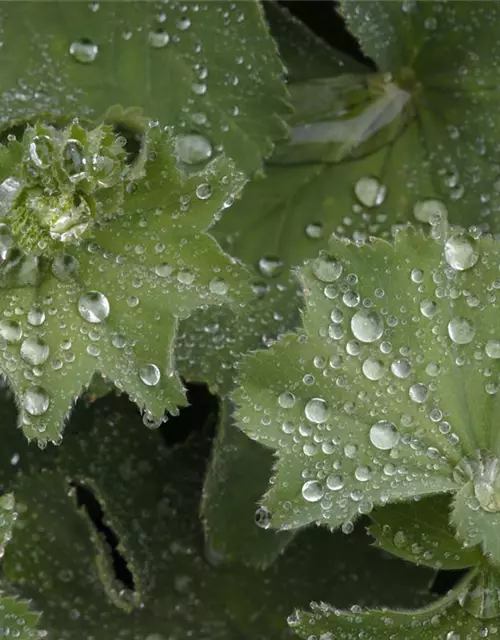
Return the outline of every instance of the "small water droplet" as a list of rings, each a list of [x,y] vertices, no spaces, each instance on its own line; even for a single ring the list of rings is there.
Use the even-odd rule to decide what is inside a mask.
[[[155,29],[157,30],[150,31],[148,35],[148,40],[149,44],[152,48],[159,49],[166,47],[170,41],[170,37],[168,33],[162,29]]]
[[[20,348],[21,357],[28,363],[34,366],[42,364],[46,361],[49,355],[49,347],[43,340],[36,338],[28,338],[22,342],[21,349]]]
[[[383,420],[374,424],[370,429],[369,435],[371,443],[379,450],[388,450],[393,448],[398,442],[400,437],[395,425],[391,422]]]
[[[445,247],[445,258],[447,262],[453,269],[462,271],[473,267],[477,262],[479,255],[475,246],[475,241],[462,235],[451,236],[446,242]]]
[[[324,399],[320,398],[313,398],[307,402],[304,411],[305,415],[308,420],[314,423],[320,424],[326,421],[329,415],[329,409],[327,404]]]
[[[475,335],[475,330],[471,322],[467,319],[463,317],[456,317],[451,319],[448,324],[448,334],[452,341],[457,344],[467,344],[471,342]]]
[[[307,237],[311,239],[319,239],[323,236],[324,230],[323,224],[318,222],[319,223],[311,223],[306,226],[305,231]]]
[[[280,275],[283,270],[284,264],[278,257],[274,256],[263,256],[258,262],[258,268],[261,274],[267,277],[276,277]]]
[[[351,329],[354,336],[363,343],[370,343],[376,341],[383,335],[384,328],[382,319],[376,312],[362,309],[355,313],[351,320]]]
[[[304,483],[302,487],[302,495],[306,501],[311,502],[318,502],[322,498],[324,494],[324,490],[322,486],[317,480],[311,480]]]
[[[380,379],[384,376],[385,372],[385,368],[382,362],[378,360],[372,358],[368,358],[363,362],[362,369],[364,375],[369,379],[375,381]]]
[[[28,323],[34,326],[41,326],[45,321],[46,316],[43,310],[36,307],[32,307],[28,312],[27,317]]]
[[[32,162],[39,168],[48,168],[51,164],[54,152],[54,147],[50,138],[45,135],[38,135],[40,136],[35,136],[29,145],[29,155]]]
[[[447,209],[443,202],[435,199],[427,199],[422,201],[418,201],[414,206],[413,211],[415,218],[420,222],[430,224],[437,224],[438,221],[443,221],[447,219]]]
[[[88,322],[96,324],[100,323],[108,317],[110,310],[109,302],[105,295],[96,291],[92,291],[86,293],[80,297],[78,304],[78,309],[82,318]]]
[[[209,140],[201,135],[193,134],[178,136],[175,142],[176,152],[180,161],[188,165],[196,165],[208,162],[212,156],[213,152],[212,146]]]
[[[497,359],[500,358],[500,340],[489,340],[485,346],[485,351],[488,356],[493,359]]]
[[[156,386],[159,382],[161,377],[161,373],[159,368],[154,364],[146,364],[140,368],[138,372],[141,380],[145,385],[150,386]]]
[[[72,42],[69,49],[70,55],[77,61],[84,64],[88,64],[94,62],[96,59],[100,48],[90,40],[86,38],[83,38]]]
[[[409,390],[409,396],[411,400],[417,403],[423,403],[427,400],[428,396],[428,388],[425,384],[421,383],[416,383],[411,386]]]
[[[405,358],[401,358],[394,361],[391,365],[391,370],[393,374],[397,377],[401,379],[405,379],[411,374],[412,368],[411,364],[409,360]]]
[[[296,399],[294,395],[294,394],[284,391],[286,392],[281,393],[278,398],[278,402],[281,407],[287,409],[291,408],[295,405]]]
[[[207,183],[203,183],[199,185],[198,185],[196,189],[196,196],[201,200],[206,200],[210,198],[212,194],[212,187]]]
[[[228,291],[228,286],[226,282],[222,279],[218,278],[213,278],[209,284],[209,288],[210,292],[216,295],[226,295]]]
[[[329,475],[326,480],[326,484],[328,489],[335,491],[341,490],[344,486],[344,481],[341,475]]]
[[[371,208],[379,206],[384,202],[387,192],[387,188],[379,182],[378,178],[365,176],[360,178],[357,182],[354,188],[354,191],[357,198],[364,206]]]

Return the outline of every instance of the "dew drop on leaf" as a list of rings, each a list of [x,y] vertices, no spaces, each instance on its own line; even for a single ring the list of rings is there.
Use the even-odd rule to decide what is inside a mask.
[[[18,322],[10,320],[2,320],[0,323],[0,337],[9,342],[16,342],[20,340],[23,334],[23,331],[21,326]]]
[[[148,36],[148,40],[149,44],[152,48],[158,49],[166,47],[170,41],[170,37],[168,33],[162,29],[158,29],[150,32]]]
[[[393,374],[397,377],[401,379],[405,379],[411,374],[412,368],[411,364],[409,360],[405,358],[401,358],[394,361],[391,365],[391,370]]]
[[[311,239],[319,239],[323,236],[324,228],[322,223],[311,223],[306,226],[305,231],[306,236]]]
[[[341,475],[329,475],[326,480],[326,482],[327,488],[333,491],[337,491],[341,490],[344,486],[344,481]]]
[[[258,268],[261,274],[267,277],[275,277],[279,276],[282,272],[284,265],[282,260],[275,256],[265,256],[260,258],[258,262]]]
[[[409,390],[409,396],[411,400],[417,403],[423,403],[427,400],[428,394],[428,388],[425,384],[421,383],[416,383],[411,386]]]
[[[385,199],[387,191],[386,187],[380,183],[378,179],[366,176],[360,178],[356,183],[354,189],[355,194],[360,203],[367,207],[372,208],[381,205]]]
[[[304,483],[302,487],[302,495],[306,501],[311,502],[317,502],[322,499],[324,494],[324,490],[322,486],[317,480],[311,480]]]
[[[415,217],[419,222],[431,224],[436,224],[438,221],[447,219],[447,208],[442,201],[434,199],[427,199],[422,201],[418,201],[414,206],[413,211]]]
[[[420,310],[423,316],[427,318],[431,318],[434,317],[438,310],[438,307],[436,302],[432,300],[423,300],[420,304]]]
[[[363,362],[362,369],[363,373],[368,379],[373,381],[381,379],[385,373],[385,368],[382,362],[378,360],[372,358],[368,358]]]
[[[444,640],[461,640],[460,634],[454,631],[449,631],[446,636],[446,639]]]
[[[92,291],[86,293],[80,297],[78,304],[78,310],[83,319],[94,324],[100,323],[108,317],[110,310],[109,302],[105,295],[96,291]]]
[[[49,356],[49,347],[45,342],[38,338],[28,338],[22,342],[21,349],[20,348],[21,357],[28,363],[34,366],[42,364],[46,361]]]
[[[399,434],[394,423],[383,420],[374,424],[370,429],[369,435],[371,443],[379,450],[388,450],[393,448],[399,441]]]
[[[471,342],[475,335],[475,329],[470,321],[463,317],[455,317],[450,320],[448,324],[448,334],[452,341],[457,344],[467,344]]]
[[[321,398],[313,398],[308,401],[305,407],[304,412],[306,417],[309,421],[317,424],[321,424],[327,420],[329,413],[329,409],[327,404],[325,400]]]
[[[226,295],[228,290],[228,286],[226,282],[222,279],[218,278],[213,278],[209,284],[209,288],[210,292],[216,295]]]
[[[98,46],[90,40],[85,38],[72,42],[69,49],[70,54],[76,61],[85,64],[93,63],[97,57],[99,50]]]
[[[325,255],[321,255],[313,261],[312,266],[314,275],[322,282],[332,282],[338,279],[342,273],[343,269],[341,262]]]
[[[255,522],[259,527],[263,529],[267,529],[271,526],[271,522],[272,516],[271,511],[265,507],[261,506],[255,511],[254,518]]]
[[[198,134],[180,135],[176,140],[175,144],[178,157],[181,162],[188,165],[196,165],[207,162],[212,157],[213,151],[212,145],[208,139]]]
[[[138,372],[141,380],[145,385],[150,386],[156,386],[159,382],[161,377],[161,373],[159,368],[154,364],[146,364],[140,368]]]
[[[376,312],[363,309],[354,314],[351,320],[351,329],[354,336],[363,343],[370,343],[376,341],[383,335],[384,328],[382,319]]]
[[[47,410],[49,406],[49,397],[45,389],[39,386],[32,386],[27,389],[23,398],[23,407],[30,415],[37,416],[43,415]]]
[[[488,340],[485,346],[485,351],[488,357],[493,358],[491,359],[496,359],[500,358],[500,340]]]
[[[278,402],[281,407],[286,409],[291,408],[294,406],[296,400],[295,395],[289,392],[284,392],[280,394],[278,398]]]
[[[38,168],[46,168],[50,166],[53,156],[53,147],[52,142],[48,136],[44,135],[38,135],[40,136],[35,136],[29,146],[29,153],[30,159]]]
[[[160,277],[165,278],[169,277],[173,272],[173,267],[166,263],[164,263],[154,267],[154,271],[156,275]]]
[[[445,247],[445,258],[447,262],[453,269],[461,271],[473,267],[476,263],[479,255],[474,244],[473,240],[461,235],[451,236],[446,242]]]
[[[45,314],[43,310],[37,307],[33,307],[28,311],[27,318],[29,324],[33,326],[41,326],[45,321]]]

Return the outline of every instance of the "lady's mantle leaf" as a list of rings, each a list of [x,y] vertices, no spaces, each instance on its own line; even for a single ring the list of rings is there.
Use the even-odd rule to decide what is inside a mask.
[[[371,547],[360,529],[351,536],[334,535],[317,527],[301,534],[266,572],[228,564],[211,547],[204,550],[199,511],[204,474],[211,442],[199,431],[183,446],[168,450],[158,430],[145,430],[135,407],[125,399],[106,398],[85,409],[80,404],[73,414],[61,447],[36,452],[37,466],[25,464],[13,486],[21,512],[12,542],[7,549],[4,566],[7,579],[42,608],[44,625],[52,636],[75,640],[90,637],[100,640],[121,637],[125,639],[159,640],[169,637],[201,637],[207,640],[233,640],[237,638],[284,640],[290,637],[285,618],[294,606],[306,607],[310,599],[332,599],[344,606],[357,597],[367,606],[380,605],[381,584],[390,579],[390,587],[383,590],[392,606],[412,606],[429,600],[421,597],[430,576],[426,570],[387,558]],[[115,542],[113,567],[110,549],[89,519],[89,512]],[[168,427],[179,428],[174,417]],[[25,442],[20,463],[28,446]]]
[[[17,640],[38,640],[46,636],[46,632],[36,629],[40,616],[39,614],[33,612],[30,608],[30,603],[13,596],[7,595],[0,588],[0,637],[13,638]]]
[[[258,1],[231,4],[216,1],[195,3],[172,2],[166,3],[117,1],[111,2],[50,2],[13,3],[4,6],[0,17],[3,44],[0,56],[2,84],[0,98],[2,109],[0,121],[4,127],[35,119],[61,120],[66,123],[76,117],[85,120],[110,120],[135,130],[149,120],[157,120],[163,125],[176,125],[183,134],[180,154],[189,164],[223,149],[243,171],[250,172],[260,167],[262,158],[271,152],[273,139],[283,137],[285,129],[279,116],[287,112],[281,66],[274,43],[269,34]]]
[[[95,178],[93,160],[85,156],[87,146],[91,148],[96,129],[87,136],[83,128],[77,132],[83,141],[81,150],[71,139],[63,144],[62,161],[71,143],[72,162],[83,166],[76,179],[67,180],[57,147],[59,134],[50,129],[29,143],[28,178],[19,162],[14,166],[12,182],[18,186],[2,224],[0,275],[4,276],[0,306],[1,370],[7,376],[19,400],[24,434],[43,440],[57,440],[73,400],[89,382],[95,370],[108,377],[157,419],[184,402],[183,390],[173,364],[172,347],[178,318],[186,317],[197,307],[221,303],[242,296],[241,286],[246,280],[244,269],[223,253],[217,243],[205,232],[243,184],[243,176],[222,156],[207,163],[199,172],[185,175],[176,164],[173,138],[158,127],[150,127],[145,137],[143,156],[131,166],[120,167],[117,182],[105,175],[114,190],[112,209],[107,189],[89,188]],[[39,167],[30,146],[45,143],[51,162]],[[38,180],[53,185],[48,195],[39,196]],[[35,197],[35,212],[22,218]],[[59,206],[62,198],[68,203],[67,212]],[[85,216],[79,212],[84,203]],[[45,197],[47,205],[39,203]]]
[[[469,460],[478,456],[483,462],[500,456],[500,441],[497,431],[500,347],[498,331],[499,245],[493,239],[478,239],[461,233],[451,234],[444,245],[410,231],[397,235],[395,247],[381,240],[359,247],[332,238],[329,255],[322,254],[299,271],[306,298],[303,332],[288,336],[267,351],[248,356],[241,367],[240,387],[235,394],[238,424],[252,437],[278,451],[275,479],[264,501],[278,527],[298,527],[314,520],[336,527],[370,511],[375,505],[436,493],[457,491],[471,480],[481,494],[480,509],[498,510],[498,481],[496,475],[481,474],[482,464],[473,465]]]
[[[478,547],[466,549],[456,537],[449,523],[451,506],[449,496],[439,495],[410,502],[387,505],[372,512],[371,517],[375,523],[368,529],[375,538],[377,546],[397,556],[412,562],[425,565],[437,569],[454,570],[472,567],[482,562],[481,552]]]
[[[492,595],[498,587],[498,582],[491,573],[478,571],[479,576],[472,574],[465,579],[464,584],[440,600],[428,607],[414,611],[396,611],[387,609],[368,611],[364,611],[357,605],[353,606],[350,611],[343,611],[323,603],[313,603],[311,612],[298,612],[289,618],[290,625],[300,637],[310,640],[315,637],[324,640],[357,640],[362,637],[368,640],[455,640],[476,640],[480,638],[497,637],[500,627],[500,622],[497,598]]]

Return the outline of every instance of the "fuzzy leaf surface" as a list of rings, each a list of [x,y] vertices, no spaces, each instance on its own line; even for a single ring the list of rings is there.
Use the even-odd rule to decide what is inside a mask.
[[[199,511],[205,469],[210,443],[202,432],[193,435],[189,442],[170,449],[157,430],[144,429],[138,409],[126,400],[107,397],[85,409],[79,405],[73,415],[63,443],[54,453],[49,447],[27,463],[9,486],[16,493],[20,514],[12,542],[6,550],[4,567],[7,580],[42,609],[44,625],[50,634],[69,640],[90,636],[103,640],[118,636],[127,639],[169,634],[185,637],[195,634],[208,640],[232,640],[236,637],[276,640],[290,637],[285,618],[294,605],[306,606],[311,598],[331,598],[346,605],[359,598],[368,606],[379,603],[380,587],[375,576],[392,576],[395,589],[384,593],[394,606],[421,604],[429,572],[393,559],[382,558],[359,528],[352,536],[334,536],[316,527],[297,538],[266,572],[225,563],[213,548],[204,548]],[[115,536],[114,552],[101,534],[104,527]],[[185,428],[175,422],[183,417],[171,419],[168,429]],[[102,521],[99,533],[88,514]],[[114,566],[118,553],[122,557],[119,573]],[[325,567],[324,557],[336,558]]]
[[[247,356],[241,367],[240,385],[234,396],[239,426],[254,439],[276,450],[275,481],[262,503],[272,512],[274,527],[299,527],[315,520],[336,527],[372,510],[374,506],[430,494],[457,492],[471,479],[479,492],[486,477],[492,490],[482,497],[481,508],[495,509],[498,490],[495,461],[500,453],[497,429],[499,374],[497,322],[498,243],[488,238],[477,240],[466,235],[452,234],[445,245],[411,230],[398,234],[394,245],[378,239],[363,247],[331,238],[330,249],[298,271],[307,301],[301,332],[287,335],[269,350]]]

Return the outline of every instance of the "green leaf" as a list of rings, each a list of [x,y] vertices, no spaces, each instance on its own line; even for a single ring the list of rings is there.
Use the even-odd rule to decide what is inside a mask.
[[[448,496],[435,496],[412,502],[388,505],[374,511],[371,516],[375,523],[368,529],[375,538],[377,546],[403,559],[437,569],[454,570],[472,567],[482,562],[482,557],[478,548],[466,548],[457,540],[449,522],[450,508],[450,500]]]
[[[288,335],[267,351],[248,356],[240,367],[240,386],[235,394],[238,425],[253,438],[277,451],[274,482],[262,503],[272,512],[274,525],[298,527],[315,520],[336,527],[372,510],[374,506],[430,494],[456,492],[471,479],[483,494],[482,484],[489,482],[489,496],[480,506],[498,511],[497,463],[492,463],[486,476],[481,471],[488,460],[499,457],[498,421],[499,357],[497,295],[499,245],[491,238],[476,239],[460,232],[450,234],[445,245],[410,230],[398,234],[394,246],[379,239],[363,247],[331,238],[329,255],[323,254],[299,270],[306,301],[302,332]],[[483,450],[476,468],[467,462]]]
[[[352,607],[350,611],[343,611],[323,603],[312,603],[311,612],[299,612],[289,619],[290,624],[299,636],[306,639],[317,638],[324,640],[355,640],[362,637],[372,640],[434,640],[474,640],[478,638],[495,637],[499,629],[499,620],[496,616],[493,620],[472,615],[457,602],[457,598],[466,596],[470,575],[462,588],[450,593],[442,599],[423,609],[414,611],[397,611],[386,609],[370,611],[364,611],[358,606]]]
[[[218,434],[213,446],[212,456],[205,481],[201,513],[204,520],[206,538],[210,546],[228,560],[237,560],[250,566],[267,567],[272,563],[290,541],[293,535],[289,532],[277,532],[269,529],[271,521],[266,510],[258,506],[259,499],[266,488],[272,467],[272,456],[270,452],[257,443],[249,439],[235,426],[230,417],[232,408],[226,400],[222,406]]]
[[[149,120],[159,120],[162,125],[175,125],[186,135],[202,136],[197,145],[211,153],[220,146],[247,173],[260,167],[262,158],[271,152],[273,139],[283,137],[285,130],[279,116],[287,113],[286,92],[282,79],[282,67],[258,2],[252,1],[229,7],[225,2],[193,3],[171,2],[168,6],[151,3],[118,1],[98,3],[72,2],[14,3],[6,7],[1,17],[5,32],[2,53],[2,115],[0,121],[6,127],[47,116],[68,122],[75,118],[109,120],[140,131]]]
[[[39,619],[39,614],[33,612],[30,608],[30,603],[13,596],[4,594],[0,588],[0,637],[13,638],[17,640],[36,640],[45,637],[46,633],[36,629]]]
[[[182,173],[175,160],[174,139],[154,126],[148,132],[144,145],[147,157],[127,170],[122,206],[115,216],[99,218],[99,190],[83,194],[88,198],[96,197],[96,219],[88,220],[88,239],[53,240],[46,230],[50,222],[33,223],[30,233],[54,243],[49,256],[32,254],[26,244],[26,237],[12,224],[12,237],[26,252],[24,260],[36,275],[35,286],[26,286],[20,275],[16,287],[10,286],[2,295],[0,310],[5,318],[1,323],[1,336],[6,342],[0,367],[9,380],[20,401],[22,423],[25,434],[45,441],[57,439],[74,400],[89,383],[95,371],[100,372],[129,394],[155,420],[162,419],[165,409],[172,411],[185,402],[183,389],[176,371],[172,354],[177,322],[197,308],[245,298],[246,271],[222,251],[206,230],[225,207],[226,202],[245,181],[230,161],[220,156],[192,175]],[[22,203],[36,188],[28,181],[14,201],[11,218],[23,214]],[[4,263],[15,271],[19,254],[10,249]],[[53,187],[63,192],[67,187],[64,182]]]
[[[383,556],[372,546],[361,528],[350,536],[334,535],[317,527],[298,536],[266,572],[225,563],[213,548],[203,549],[199,509],[210,441],[199,431],[184,445],[168,449],[159,430],[144,430],[138,410],[123,398],[107,397],[84,409],[80,404],[73,414],[64,439],[54,459],[44,451],[38,453],[38,465],[26,464],[13,486],[20,512],[13,540],[6,550],[4,565],[6,579],[43,610],[44,626],[52,636],[78,640],[91,636],[98,640],[126,636],[156,640],[168,636],[185,637],[195,636],[216,640],[232,640],[236,637],[275,640],[289,638],[285,617],[295,605],[306,607],[310,599],[332,598],[346,606],[357,598],[371,607],[380,603],[381,584],[390,576],[393,588],[383,589],[389,602],[395,606],[421,605],[430,598],[424,595],[430,572]],[[181,416],[171,420],[166,429],[183,428]],[[107,539],[119,541],[112,554],[101,530],[107,531]],[[97,532],[88,514],[100,522],[101,533]],[[112,558],[122,567],[117,574]]]

